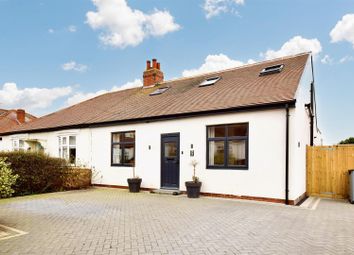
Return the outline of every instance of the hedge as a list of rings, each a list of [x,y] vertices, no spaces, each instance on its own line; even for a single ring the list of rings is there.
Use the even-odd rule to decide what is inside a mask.
[[[18,177],[18,175],[14,175],[10,167],[10,164],[6,163],[5,161],[6,159],[0,157],[0,198],[4,198],[11,197],[14,192],[13,188],[11,187],[15,184]]]
[[[64,159],[50,157],[49,155],[41,153],[29,152],[23,152],[19,151],[17,152],[0,152],[0,157],[6,158],[6,162],[9,163],[13,173],[19,176],[16,183],[13,187],[15,191],[14,195],[23,195],[48,192],[51,192],[77,188],[86,187],[91,184],[91,171],[86,168],[86,174],[81,174],[79,169],[72,170]],[[85,180],[80,183],[80,178]],[[78,183],[74,182],[78,179]]]

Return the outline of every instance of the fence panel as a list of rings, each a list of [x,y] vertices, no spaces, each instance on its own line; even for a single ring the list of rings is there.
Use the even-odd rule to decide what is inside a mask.
[[[354,146],[350,145],[340,145],[336,146],[321,146],[307,147],[307,195],[334,198],[347,198],[349,186],[348,185],[348,169],[354,169]]]

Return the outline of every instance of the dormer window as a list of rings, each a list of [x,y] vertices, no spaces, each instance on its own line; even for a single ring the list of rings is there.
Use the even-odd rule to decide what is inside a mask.
[[[216,77],[212,77],[205,80],[199,84],[199,87],[203,87],[213,85],[222,78],[218,76]]]
[[[276,73],[280,73],[282,70],[284,66],[283,64],[279,64],[277,65],[269,66],[265,68],[260,72],[260,76],[262,76]]]
[[[153,92],[149,94],[150,96],[159,95],[163,93],[169,89],[169,87],[162,87],[160,88],[159,88]]]

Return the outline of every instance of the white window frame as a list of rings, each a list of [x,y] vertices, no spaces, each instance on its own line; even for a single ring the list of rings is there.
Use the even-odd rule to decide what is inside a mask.
[[[15,138],[16,139],[12,139],[12,150],[15,151],[25,151],[25,141],[23,139]]]
[[[72,134],[70,135],[62,135],[58,136],[58,152],[59,158],[62,158],[68,161],[70,164],[75,165],[76,165],[77,161],[77,136]],[[70,162],[70,149],[74,149],[73,148],[76,150],[75,153],[75,158],[74,162]],[[74,137],[75,138],[75,142],[74,144],[70,144],[70,137]],[[65,149],[66,151],[66,156],[64,153]],[[64,142],[65,140],[65,144]]]

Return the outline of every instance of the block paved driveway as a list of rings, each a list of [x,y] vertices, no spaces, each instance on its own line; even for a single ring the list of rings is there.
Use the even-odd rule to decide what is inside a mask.
[[[144,193],[132,194],[124,190],[100,188],[86,190],[56,193],[0,200],[0,224],[28,232],[28,234],[0,241],[0,254],[322,254],[354,254],[354,206],[344,201],[321,200],[316,210],[263,203],[209,198],[189,199],[184,196],[172,196]]]

